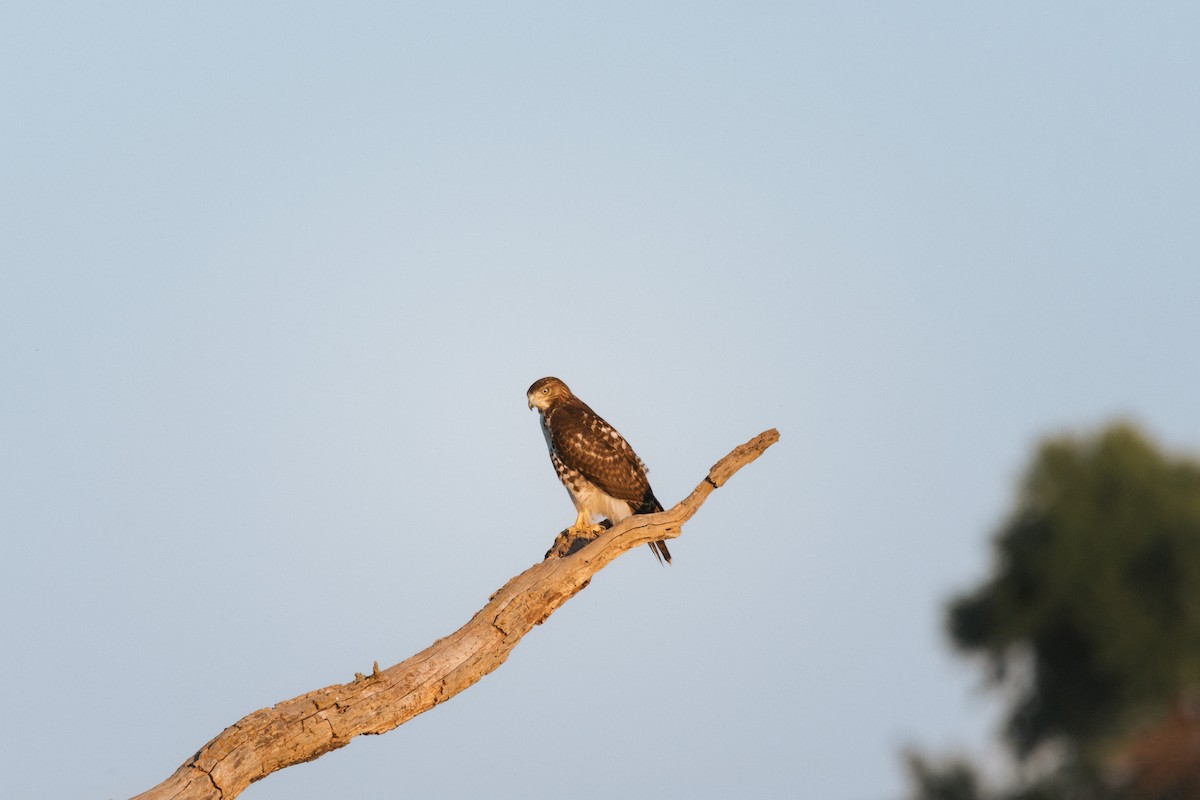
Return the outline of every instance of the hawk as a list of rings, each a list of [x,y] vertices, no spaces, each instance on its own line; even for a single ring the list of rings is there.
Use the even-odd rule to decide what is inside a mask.
[[[529,409],[537,408],[551,459],[557,474],[567,490],[579,515],[571,531],[595,529],[593,522],[596,517],[605,517],[614,525],[634,514],[652,513],[663,510],[653,493],[646,476],[647,468],[620,433],[571,392],[564,382],[554,377],[537,380],[527,391]],[[664,540],[648,544],[660,562],[672,560]]]

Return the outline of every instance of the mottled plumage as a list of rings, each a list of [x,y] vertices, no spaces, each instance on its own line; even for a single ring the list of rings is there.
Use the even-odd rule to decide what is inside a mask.
[[[633,514],[659,512],[663,508],[654,496],[646,476],[646,467],[620,433],[572,393],[565,383],[556,378],[548,377],[536,381],[527,392],[529,406],[538,410],[551,459],[557,473],[569,493],[578,513],[574,528],[591,528],[596,517],[605,517],[615,524]],[[649,543],[655,556],[670,563],[671,557],[664,541]]]

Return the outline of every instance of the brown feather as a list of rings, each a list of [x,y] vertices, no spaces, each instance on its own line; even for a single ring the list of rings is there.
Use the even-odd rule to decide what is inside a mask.
[[[587,406],[575,397],[551,407],[546,414],[546,422],[555,449],[566,466],[578,471],[588,480],[610,495],[630,503],[636,513],[652,495],[643,464],[621,435]]]

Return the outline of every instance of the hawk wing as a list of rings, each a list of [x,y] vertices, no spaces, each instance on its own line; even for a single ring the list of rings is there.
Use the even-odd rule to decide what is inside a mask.
[[[619,432],[584,404],[580,403],[561,407],[555,410],[548,426],[552,443],[559,456],[568,467],[578,470],[585,478],[613,497],[630,503],[635,513],[652,509],[645,506],[658,506],[651,490],[643,463]]]

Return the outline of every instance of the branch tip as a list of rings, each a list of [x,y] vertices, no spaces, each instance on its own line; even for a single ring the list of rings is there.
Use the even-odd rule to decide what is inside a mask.
[[[739,446],[719,461],[710,469],[707,479],[714,487],[719,488],[740,469],[758,458],[768,448],[779,440],[780,436],[777,429],[772,428],[765,431],[744,444]]]

